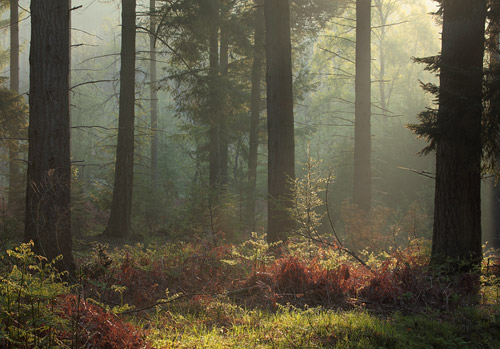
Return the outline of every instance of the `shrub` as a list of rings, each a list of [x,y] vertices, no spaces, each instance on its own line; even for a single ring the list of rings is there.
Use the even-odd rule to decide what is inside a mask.
[[[20,245],[13,250],[8,250],[6,258],[11,271],[0,277],[0,346],[12,346],[20,348],[63,346],[67,344],[61,334],[69,330],[69,323],[64,319],[60,318],[55,308],[59,296],[69,293],[70,289],[63,279],[67,276],[57,271],[54,266],[57,260],[48,262],[44,257],[32,253],[33,242],[28,242]]]
[[[102,308],[80,298],[75,295],[69,294],[60,297],[58,304],[59,314],[62,318],[72,322],[72,343],[77,347],[87,346],[98,348],[149,348],[148,343],[143,339],[144,335],[142,330],[123,320],[116,315],[106,311]]]

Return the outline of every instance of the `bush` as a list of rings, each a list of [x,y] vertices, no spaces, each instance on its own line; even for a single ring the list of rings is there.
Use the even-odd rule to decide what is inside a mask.
[[[59,314],[62,318],[72,322],[72,327],[71,338],[73,343],[72,347],[80,347],[87,346],[98,348],[149,348],[147,342],[143,339],[144,335],[142,329],[137,328],[131,324],[124,321],[116,315],[106,311],[99,306],[92,304],[87,301],[80,299],[75,295],[69,294],[60,298],[58,304]]]
[[[33,242],[21,244],[13,250],[8,250],[6,256],[10,271],[0,278],[0,346],[11,346],[23,348],[40,347],[63,346],[67,344],[63,334],[69,330],[69,322],[59,316],[56,307],[59,296],[69,293],[70,289],[64,280],[66,275],[57,271],[54,266],[56,260],[48,262],[44,257],[34,254],[31,250]]]

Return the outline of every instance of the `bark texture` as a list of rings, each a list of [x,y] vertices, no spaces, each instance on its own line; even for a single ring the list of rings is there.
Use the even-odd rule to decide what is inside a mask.
[[[356,57],[355,96],[355,124],[354,157],[354,171],[353,202],[360,208],[367,211],[371,209],[371,0],[356,0]]]
[[[119,112],[119,122],[113,196],[110,216],[107,229],[107,234],[112,237],[125,238],[130,234],[131,228],[131,216],[134,160],[134,123],[135,113],[134,109],[135,105],[135,52],[136,30],[136,0],[122,0],[122,23],[121,56],[120,85]]]
[[[436,177],[434,223],[432,251],[432,264],[439,265],[448,261],[469,260],[477,262],[481,256],[481,224],[480,193],[481,159],[482,146],[481,135],[483,65],[486,6],[486,0],[444,0],[442,4],[443,9],[442,57],[440,79],[439,108],[437,120],[438,128],[436,163]]]
[[[288,0],[264,1],[266,40],[266,72],[267,94],[268,135],[268,240],[272,242],[284,239],[296,227],[289,211],[293,204],[293,183],[295,176],[293,94],[292,85],[292,75],[290,29],[290,10]]]
[[[35,251],[50,259],[62,254],[63,258],[58,266],[62,269],[73,271],[71,228],[70,199],[71,167],[70,163],[69,96],[70,28],[70,10],[68,1],[31,0],[30,85],[29,104],[30,108],[28,170],[28,179],[26,197],[25,239],[35,241]]]

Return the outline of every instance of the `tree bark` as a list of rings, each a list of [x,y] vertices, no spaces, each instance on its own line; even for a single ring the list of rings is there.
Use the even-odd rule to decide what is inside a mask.
[[[119,110],[119,122],[113,196],[110,216],[107,229],[107,234],[112,237],[125,238],[130,234],[131,228],[131,215],[133,180],[134,156],[135,80],[135,52],[136,30],[136,0],[122,0],[122,23],[121,56],[120,87]]]
[[[356,66],[355,89],[355,119],[354,172],[353,203],[365,211],[369,211],[371,207],[371,0],[356,0]]]
[[[291,48],[290,33],[290,10],[288,0],[264,1],[266,41],[266,70],[267,92],[268,138],[268,241],[273,242],[285,239],[289,233],[293,231],[295,224],[290,212],[293,205],[293,182],[295,178],[294,131]]]
[[[439,265],[448,262],[456,262],[466,260],[478,263],[482,255],[481,240],[480,182],[481,172],[481,154],[482,150],[481,133],[484,38],[486,11],[486,0],[444,0],[442,4],[443,8],[443,24],[439,103],[439,109],[437,118],[438,136],[437,141],[435,203],[432,251],[432,264]]]
[[[264,59],[265,22],[263,4],[263,0],[256,0],[255,3],[256,8],[255,19],[254,45],[251,84],[250,126],[249,139],[248,172],[247,205],[247,225],[253,232],[255,229],[255,215],[256,193],[257,163],[259,136],[259,122],[261,106],[261,92],[262,74]]]
[[[29,103],[30,109],[29,124],[28,181],[26,196],[25,240],[34,240],[36,252],[42,254],[50,260],[62,254],[63,258],[58,264],[58,268],[73,271],[74,267],[72,252],[70,201],[71,168],[70,161],[69,96],[70,28],[70,7],[68,1],[31,0],[30,86]]]
[[[19,159],[19,141],[15,140],[11,140],[9,143],[9,180],[8,203],[9,211],[17,215],[22,206],[23,198],[23,194],[22,185],[23,181]],[[10,90],[19,93],[19,10],[18,0],[10,0]]]

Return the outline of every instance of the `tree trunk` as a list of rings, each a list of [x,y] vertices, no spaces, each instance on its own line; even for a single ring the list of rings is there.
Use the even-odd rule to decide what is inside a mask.
[[[443,8],[443,24],[439,103],[437,122],[438,131],[436,161],[436,177],[434,223],[432,250],[432,263],[437,266],[449,261],[454,262],[466,260],[478,263],[482,255],[481,244],[480,180],[481,174],[481,154],[482,150],[481,133],[484,38],[486,9],[486,0],[444,0],[442,4]]]
[[[19,10],[18,12],[19,7],[18,0],[10,0],[10,88],[12,91],[19,92]]]
[[[42,254],[50,260],[62,254],[63,258],[58,264],[58,268],[73,271],[74,267],[72,254],[70,196],[71,169],[70,160],[69,100],[70,24],[70,10],[68,1],[31,0],[30,86],[29,103],[30,108],[29,125],[28,181],[26,199],[25,240],[34,240],[36,252]]]
[[[218,105],[217,80],[218,80],[219,62],[218,21],[218,7],[215,0],[211,2],[210,14],[209,35],[209,94],[208,98],[209,132],[209,183],[212,193],[217,189],[220,178],[220,167],[219,163],[220,159],[219,136],[219,121],[220,117]]]
[[[355,123],[354,170],[353,203],[365,211],[369,211],[371,207],[371,0],[356,0],[356,66],[355,89]]]
[[[150,113],[151,135],[151,181],[153,188],[153,193],[157,190],[158,186],[158,107],[158,96],[156,82],[157,84],[157,73],[156,50],[155,44],[156,40],[155,34],[156,26],[156,0],[150,0],[150,62]]]
[[[500,3],[496,0],[491,0],[490,3],[492,15],[490,33],[490,70],[495,74],[500,75],[500,57],[499,53],[500,41],[500,18],[497,17],[500,15]],[[492,240],[493,248],[500,248],[500,182],[497,183],[493,180],[491,191],[491,206],[492,228],[493,242]],[[497,113],[500,109],[500,91],[495,91],[495,95],[491,96],[492,100],[490,102],[490,113]],[[498,115],[492,115],[491,119],[497,119]]]
[[[268,241],[272,242],[284,239],[295,228],[295,223],[289,211],[293,205],[293,182],[295,178],[294,133],[291,47],[290,36],[290,12],[288,0],[264,1],[266,41],[266,71],[267,93],[268,132]]]
[[[386,59],[385,54],[384,47],[386,36],[386,32],[387,20],[389,13],[389,8],[386,13],[384,10],[384,0],[376,0],[375,5],[377,9],[378,14],[380,23],[379,46],[379,70],[378,79],[380,99],[380,104],[383,121],[386,121],[388,109],[385,84],[386,86],[385,75]],[[391,6],[390,2],[387,6]]]
[[[220,108],[220,117],[218,131],[219,129],[219,156],[220,178],[220,186],[223,191],[226,188],[228,183],[228,118],[227,111],[228,113],[227,103],[223,103],[227,101],[226,96],[220,96],[224,100],[220,101],[224,106],[224,108]],[[226,28],[222,27],[220,35],[220,66],[219,66],[221,78],[223,80],[227,79],[229,59],[229,36]]]
[[[119,112],[119,122],[113,196],[110,216],[107,229],[108,236],[123,238],[127,237],[131,230],[131,215],[134,161],[134,144],[135,70],[136,12],[136,0],[122,0],[122,25],[121,58],[120,85]]]
[[[262,72],[264,59],[265,22],[263,4],[263,0],[256,0],[255,3],[256,8],[255,21],[254,46],[251,85],[250,127],[249,140],[248,171],[247,206],[247,225],[253,232],[255,229],[255,215],[256,193],[257,163],[259,136],[259,123],[261,104],[261,88]]]
[[[21,173],[21,168],[19,160],[19,141],[15,140],[9,140],[9,180],[8,207],[10,212],[17,216],[22,206],[23,198],[23,188],[22,190],[23,177]],[[19,11],[18,0],[10,0],[10,90],[19,93]]]

